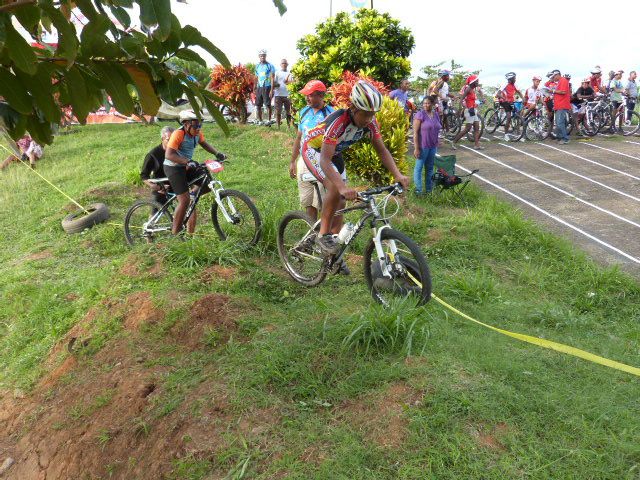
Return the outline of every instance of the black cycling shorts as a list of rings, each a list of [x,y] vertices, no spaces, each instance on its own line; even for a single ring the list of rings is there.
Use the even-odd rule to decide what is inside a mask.
[[[513,105],[509,102],[500,102],[500,106],[505,110],[505,112],[509,113],[513,111]]]
[[[622,104],[622,102],[614,101],[611,102],[615,110],[617,110]]]
[[[196,169],[187,169],[186,166],[170,166],[166,165],[163,165],[164,171],[170,183],[172,191],[177,195],[183,194],[189,190],[189,182],[193,181],[197,177],[198,173]],[[202,195],[211,191],[208,185],[205,185],[202,189]],[[199,186],[201,182],[197,182]]]

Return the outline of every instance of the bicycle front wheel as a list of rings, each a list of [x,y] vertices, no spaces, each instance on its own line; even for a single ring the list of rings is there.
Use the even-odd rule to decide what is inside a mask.
[[[315,286],[322,282],[327,275],[324,257],[315,242],[317,235],[313,220],[302,211],[294,211],[286,214],[279,223],[277,241],[278,253],[287,271],[295,281],[306,286]]]
[[[484,120],[485,126],[487,133],[492,134],[496,131],[500,124],[499,115],[498,111],[494,109],[488,109],[484,116]]]
[[[511,141],[519,141],[523,137],[524,133],[524,129],[522,119],[519,114],[512,115],[511,124],[511,128],[510,137],[509,137]]]
[[[618,113],[614,122],[616,129],[620,124],[620,117],[622,117],[622,132],[623,136],[627,136],[636,134],[640,129],[640,115],[634,111],[626,118],[625,112]]]
[[[173,219],[170,213],[166,210],[162,210],[162,206],[157,202],[150,200],[141,200],[134,203],[127,212],[125,216],[124,227],[125,237],[128,244],[132,246],[141,243],[151,243],[160,238],[170,238],[172,235],[172,229]]]
[[[374,299],[387,307],[396,298],[414,298],[418,306],[427,303],[431,296],[431,275],[426,259],[417,244],[404,234],[398,231],[386,228],[381,232],[380,237],[383,257],[379,259],[373,238],[368,244],[364,253],[364,272],[367,285]]]
[[[211,210],[212,223],[220,239],[224,241],[227,240],[241,247],[248,247],[256,245],[262,237],[262,221],[259,212],[249,196],[242,192],[234,190],[223,190],[220,194],[220,202],[213,202]]]

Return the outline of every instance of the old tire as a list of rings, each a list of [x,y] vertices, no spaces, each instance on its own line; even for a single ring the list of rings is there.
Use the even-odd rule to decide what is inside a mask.
[[[62,220],[62,226],[65,232],[71,234],[78,233],[99,223],[106,221],[110,216],[109,211],[106,205],[102,203],[90,204],[86,209],[88,211],[81,210],[71,214]]]

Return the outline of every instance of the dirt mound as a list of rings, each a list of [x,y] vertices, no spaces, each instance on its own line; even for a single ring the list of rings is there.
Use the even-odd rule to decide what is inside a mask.
[[[206,332],[215,332],[213,336],[219,336],[220,341],[225,341],[237,328],[237,323],[235,319],[236,312],[230,302],[230,297],[226,295],[213,293],[204,296],[196,301],[191,307],[188,319],[174,327],[172,335],[176,342],[192,349],[202,346]]]
[[[156,323],[164,319],[164,312],[155,307],[148,292],[138,292],[127,297],[125,305],[125,315],[123,325],[127,330],[138,330],[142,325]]]
[[[408,420],[405,415],[405,409],[420,405],[423,395],[403,382],[393,383],[383,394],[369,395],[354,401],[345,402],[337,411],[337,418],[345,417],[348,422],[360,429],[368,440],[380,446],[390,448],[397,448],[401,447],[408,433]]]

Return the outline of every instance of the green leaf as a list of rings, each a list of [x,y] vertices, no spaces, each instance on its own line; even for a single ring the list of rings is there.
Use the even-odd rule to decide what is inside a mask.
[[[27,91],[17,77],[7,69],[3,67],[0,67],[0,96],[4,97],[5,101],[15,110],[23,114],[30,114],[33,109],[32,101]]]
[[[36,73],[37,63],[37,58],[31,46],[27,42],[14,28],[11,24],[7,24],[6,39],[6,46],[8,50],[9,56],[14,63],[16,67],[27,73],[32,74]]]
[[[182,30],[181,34],[183,43],[187,46],[194,45],[200,46],[210,54],[221,64],[226,67],[230,67],[230,63],[226,55],[217,47],[207,39],[194,27],[190,25],[186,25]]]
[[[75,28],[65,17],[59,10],[49,5],[40,5],[43,10],[51,20],[58,33],[58,41],[57,54],[66,59],[67,61],[67,66],[72,65],[75,60],[78,50],[78,40],[76,34]]]
[[[92,22],[101,16],[99,14],[90,0],[73,0],[73,2],[78,6],[81,11],[90,22]]]
[[[128,116],[132,114],[134,110],[134,103],[127,89],[127,83],[133,83],[125,70],[118,64],[111,62],[95,62],[93,68],[98,74],[103,85],[110,97],[116,109],[121,113]]]
[[[279,13],[282,17],[287,10],[287,9],[282,0],[273,0],[274,5],[278,8]]]
[[[187,95],[190,104],[196,115],[200,119],[202,119],[202,115],[200,105],[197,100],[193,92],[190,87],[186,84],[182,84],[183,92]]]
[[[203,98],[208,111],[212,116],[220,128],[222,129],[226,136],[230,135],[229,127],[221,112],[211,100],[204,94]]]
[[[85,57],[103,56],[99,54],[104,52],[104,46],[107,41],[106,33],[111,25],[111,21],[107,17],[99,16],[83,27],[81,35],[81,54]]]
[[[61,115],[60,110],[53,98],[53,87],[51,79],[55,70],[54,66],[40,62],[36,75],[28,75],[18,70],[16,73],[19,81],[30,91],[31,95],[35,101],[36,106],[42,111],[47,121],[55,123],[59,122]]]
[[[200,55],[193,51],[186,48],[181,48],[175,52],[175,56],[182,59],[189,61],[193,61],[198,63],[205,67],[207,66],[205,61]]]
[[[204,97],[209,99],[211,101],[219,104],[230,105],[230,102],[214,93],[206,89],[202,89],[202,93]]]
[[[50,122],[41,120],[35,115],[29,115],[27,118],[27,124],[26,126],[29,133],[33,138],[36,142],[42,145],[49,145],[53,142],[53,138],[51,126]]]
[[[130,56],[135,58],[142,59],[146,58],[147,56],[144,46],[144,42],[136,36],[132,35],[127,35],[122,37],[119,41],[120,47],[127,52]]]
[[[41,13],[39,8],[35,5],[23,5],[12,10],[12,12],[23,27],[29,32],[33,32],[35,27],[37,26],[40,20]]]
[[[110,9],[115,18],[118,20],[125,29],[129,28],[131,24],[131,20],[129,15],[125,9],[121,7],[117,6],[111,6]]]
[[[22,137],[26,130],[26,116],[19,113],[4,102],[0,102],[0,118],[2,121],[12,139],[16,140]]]
[[[171,8],[169,0],[139,0],[138,2],[140,6],[140,19],[143,24],[149,26],[158,25],[158,30],[153,34],[161,41],[166,40],[171,31]]]
[[[90,104],[85,79],[80,69],[74,64],[66,73],[64,78],[67,88],[69,98],[74,114],[80,123],[84,124],[90,111]]]
[[[181,28],[180,23],[176,16],[172,14],[171,17],[172,21],[171,25],[171,30],[170,34],[166,40],[162,44],[164,52],[168,53],[175,52],[180,46],[182,42],[181,37]]]
[[[127,64],[123,66],[133,81],[139,96],[140,103],[145,114],[151,115],[155,115],[160,107],[161,103],[155,88],[151,72],[149,68],[139,64]]]

